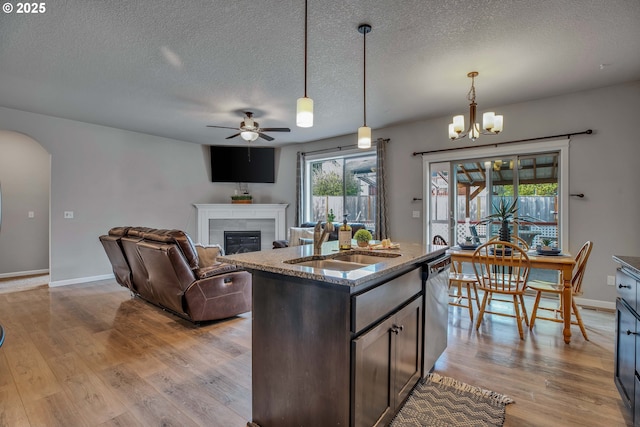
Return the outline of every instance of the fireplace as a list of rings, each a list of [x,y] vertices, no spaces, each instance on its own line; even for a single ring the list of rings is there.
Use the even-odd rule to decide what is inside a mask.
[[[224,246],[224,230],[261,230],[261,250],[271,249],[273,240],[283,240],[287,238],[286,217],[286,210],[287,204],[194,204],[197,210],[196,237],[197,242],[204,245],[219,244]]]
[[[261,250],[261,232],[259,231],[224,231],[224,250],[227,255],[242,253],[252,252]]]

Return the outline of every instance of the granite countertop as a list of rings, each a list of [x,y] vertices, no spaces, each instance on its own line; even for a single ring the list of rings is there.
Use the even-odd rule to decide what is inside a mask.
[[[223,256],[216,258],[220,261],[236,265],[249,270],[255,270],[320,281],[328,283],[355,287],[390,273],[404,269],[408,266],[422,263],[445,253],[447,246],[427,246],[416,243],[399,243],[399,248],[383,250],[355,249],[347,253],[360,253],[380,256],[380,262],[356,270],[344,271],[330,270],[285,263],[285,261],[314,256],[329,256],[339,253],[337,240],[323,243],[320,254],[314,254],[313,245],[305,245]],[[397,254],[401,256],[393,256]]]
[[[628,256],[622,256],[614,255],[613,260],[620,263],[624,267],[628,268],[636,273],[635,274],[640,276],[640,257]]]

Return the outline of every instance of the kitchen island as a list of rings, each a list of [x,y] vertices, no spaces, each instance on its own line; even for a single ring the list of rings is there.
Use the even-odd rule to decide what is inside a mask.
[[[253,274],[252,341],[252,421],[261,427],[318,426],[382,426],[388,423],[423,374],[432,368],[435,359],[431,358],[424,367],[424,355],[431,331],[425,329],[425,281],[428,274],[427,263],[436,259],[448,268],[447,247],[400,243],[399,249],[338,251],[337,242],[327,242],[315,253],[312,245],[307,245],[219,257],[221,261],[238,265]],[[446,346],[446,290],[435,298],[444,309],[444,333]],[[441,348],[435,358],[445,349]]]

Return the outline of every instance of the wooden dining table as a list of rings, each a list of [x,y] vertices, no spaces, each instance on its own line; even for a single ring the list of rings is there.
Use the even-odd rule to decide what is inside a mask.
[[[565,343],[569,344],[571,340],[571,322],[572,292],[572,275],[575,264],[575,259],[569,254],[565,252],[559,255],[539,255],[533,251],[527,252],[530,262],[530,268],[534,268],[559,271],[564,285],[562,296],[563,302],[563,334]],[[463,250],[458,247],[452,247],[447,251],[450,254],[452,263],[471,263],[474,250]]]

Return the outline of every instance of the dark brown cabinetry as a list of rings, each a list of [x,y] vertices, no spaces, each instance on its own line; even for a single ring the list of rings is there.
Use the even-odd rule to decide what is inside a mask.
[[[354,374],[354,393],[355,427],[385,426],[390,420],[399,406],[408,395],[420,377],[422,321],[422,298],[418,297],[391,317],[385,319],[372,329],[353,340]]]
[[[638,288],[640,284],[640,271],[624,261],[633,261],[624,257],[613,257],[616,261],[621,262],[622,267],[617,270],[616,277],[617,297],[616,302],[616,332],[614,380],[623,401],[629,409],[634,422],[633,426],[640,426],[640,316],[638,312]]]
[[[392,418],[399,406],[420,379],[422,362],[423,287],[420,265],[414,265],[361,287],[334,285],[323,282],[253,270],[253,312],[252,349],[253,421],[263,427],[311,427],[384,425]]]

